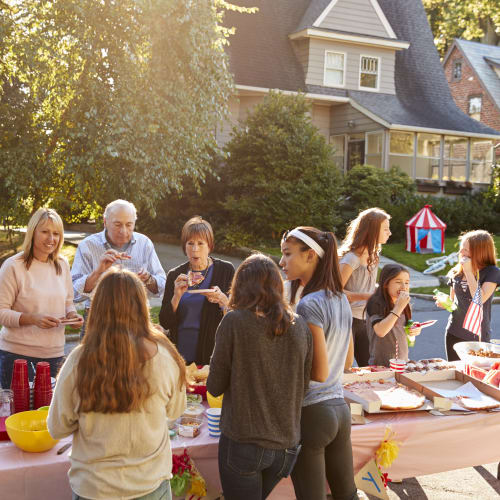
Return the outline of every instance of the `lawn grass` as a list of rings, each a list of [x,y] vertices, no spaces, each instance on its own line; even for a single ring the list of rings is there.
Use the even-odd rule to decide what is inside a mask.
[[[404,241],[395,243],[386,243],[382,248],[382,255],[391,259],[392,259],[401,264],[412,268],[418,271],[422,272],[429,267],[425,262],[428,259],[442,255],[448,255],[453,252],[458,251],[459,247],[458,238],[457,236],[447,236],[445,239],[445,254],[423,254],[413,253],[406,251],[406,244]],[[493,235],[497,251],[500,251],[500,236]],[[450,270],[451,266],[448,266],[437,274],[444,275]]]

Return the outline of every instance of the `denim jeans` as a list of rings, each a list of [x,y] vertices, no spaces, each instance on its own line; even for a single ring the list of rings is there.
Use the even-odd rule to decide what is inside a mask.
[[[140,497],[137,497],[133,500],[172,500],[172,496],[171,492],[170,481],[165,479],[156,490],[150,493]],[[82,497],[73,492],[72,500],[89,500],[84,497]]]
[[[28,377],[30,381],[33,381],[35,374],[36,363],[43,361],[50,363],[50,371],[51,377],[56,377],[58,372],[64,361],[64,356],[53,358],[39,358],[31,357],[0,350],[0,383],[2,388],[10,388],[14,363],[15,359],[26,359],[28,363]]]
[[[303,407],[301,419],[301,435],[302,449],[292,474],[292,479],[297,500],[324,500],[326,496],[326,482],[328,482],[334,500],[350,500],[357,499],[357,489],[354,482],[352,449],[350,436],[351,430],[351,417],[349,408],[343,399],[331,399]]]
[[[219,443],[219,451],[218,455],[220,476],[225,500],[262,500],[266,498],[281,479],[289,475],[296,461],[299,447],[287,449],[274,449],[264,448],[254,444],[237,442],[222,434]]]

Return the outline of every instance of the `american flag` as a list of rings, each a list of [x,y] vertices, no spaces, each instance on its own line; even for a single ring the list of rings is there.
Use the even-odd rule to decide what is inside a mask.
[[[463,328],[469,331],[478,336],[481,341],[481,325],[483,317],[483,309],[481,287],[478,281],[478,285],[471,302],[463,322]]]

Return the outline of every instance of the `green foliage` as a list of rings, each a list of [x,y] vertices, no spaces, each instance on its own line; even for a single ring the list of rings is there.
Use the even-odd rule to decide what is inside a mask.
[[[423,0],[423,4],[426,10],[436,46],[441,55],[444,56],[447,50],[451,47],[454,38],[462,38],[468,40],[474,40],[489,44],[497,45],[500,41],[500,0]]]
[[[256,106],[241,127],[235,128],[231,140],[226,146],[228,156],[224,178],[226,195],[223,205],[230,217],[231,227],[228,232],[229,239],[232,233],[251,233],[258,240],[268,241],[279,237],[282,231],[298,225],[309,225],[332,230],[340,221],[338,207],[340,199],[341,176],[331,157],[332,151],[316,127],[312,125],[308,113],[309,107],[303,95],[288,96],[272,91],[260,105]]]
[[[92,0],[18,0],[9,8],[0,4],[0,128],[0,182],[2,215],[18,220],[22,214],[25,219],[33,208],[53,202],[75,219],[82,210],[91,211],[117,197],[130,199],[141,209],[154,215],[157,203],[169,193],[181,190],[185,179],[196,186],[200,185],[209,171],[213,153],[216,149],[215,127],[226,115],[226,102],[231,93],[232,82],[223,45],[228,32],[220,28],[223,10],[231,6],[222,0],[147,0],[122,0],[118,2],[96,2]]]

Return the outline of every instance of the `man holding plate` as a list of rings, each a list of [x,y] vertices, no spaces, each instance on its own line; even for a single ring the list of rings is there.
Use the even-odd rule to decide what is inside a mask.
[[[164,290],[166,277],[151,240],[146,236],[134,231],[137,216],[135,206],[130,202],[123,200],[115,200],[106,206],[103,219],[104,227],[103,231],[85,238],[78,246],[71,272],[75,298],[75,302],[85,300],[85,313],[90,306],[90,296],[101,275],[113,265],[128,269],[136,273],[145,285],[149,296],[161,296]],[[85,324],[81,332],[82,337],[85,329]]]

